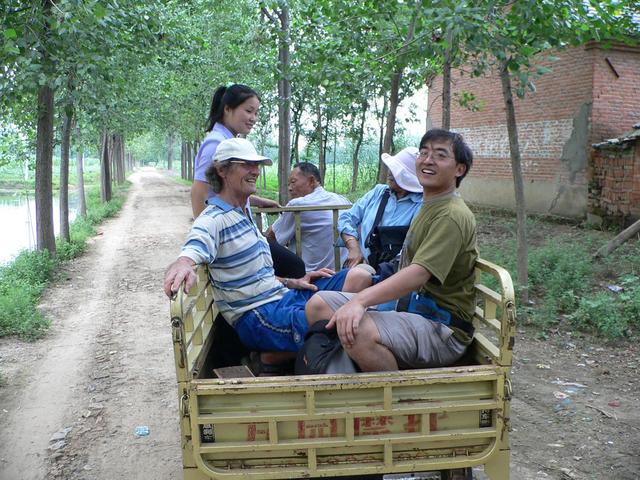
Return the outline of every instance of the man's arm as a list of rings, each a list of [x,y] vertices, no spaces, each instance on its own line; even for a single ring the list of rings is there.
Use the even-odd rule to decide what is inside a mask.
[[[298,279],[293,278],[275,277],[288,288],[293,289],[318,291],[318,287],[312,283],[315,280],[322,278],[328,278],[335,275],[335,271],[328,268],[322,268],[318,270],[306,272],[304,276]]]
[[[287,245],[295,235],[295,220],[293,212],[283,212],[270,227],[271,232],[273,235],[273,239],[282,245]],[[290,201],[286,206],[295,206]]]
[[[345,268],[351,268],[359,264],[364,262],[364,257],[357,238],[353,236],[346,233],[342,233],[341,236],[346,247],[348,251],[348,254],[345,263]]]
[[[344,244],[348,250],[348,254],[346,262],[346,267],[352,267],[360,263],[364,262],[365,259],[360,245],[359,236],[365,235],[369,232],[362,232],[361,227],[366,211],[373,205],[379,205],[378,201],[385,186],[379,185],[370,190],[366,194],[353,204],[351,208],[340,213],[338,220],[337,229]]]
[[[172,297],[179,289],[184,281],[184,292],[188,293],[190,289],[196,281],[196,276],[193,269],[195,262],[190,258],[181,256],[169,266],[165,274],[164,285],[164,291],[167,296]]]
[[[276,208],[281,207],[277,201],[262,197],[255,195],[251,195],[249,198],[250,205],[252,206],[264,208]]]
[[[367,307],[388,302],[402,297],[417,289],[431,279],[431,273],[421,265],[411,264],[385,280],[356,294],[352,299],[337,310],[326,327],[331,328],[335,325],[341,342],[348,347],[353,345],[357,332],[359,324],[365,313]]]

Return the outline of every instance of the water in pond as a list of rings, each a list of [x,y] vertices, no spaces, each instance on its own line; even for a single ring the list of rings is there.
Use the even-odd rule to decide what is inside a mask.
[[[35,200],[32,193],[25,194],[24,191],[12,193],[0,192],[0,223],[3,232],[0,236],[0,265],[11,261],[22,249],[35,248],[36,240],[35,209]],[[53,214],[55,234],[59,234],[59,198],[53,197]],[[73,221],[76,215],[77,201],[75,196],[70,195],[69,204],[69,222]]]

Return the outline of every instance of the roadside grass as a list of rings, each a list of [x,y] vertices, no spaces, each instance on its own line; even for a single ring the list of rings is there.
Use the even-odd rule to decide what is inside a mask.
[[[627,242],[604,259],[593,259],[594,252],[611,238],[611,233],[585,228],[569,221],[530,216],[528,223],[529,267],[529,289],[530,305],[524,305],[521,299],[517,302],[520,321],[540,327],[540,336],[544,337],[552,330],[560,327],[577,329],[610,338],[634,337],[640,335],[640,244],[636,241]],[[515,218],[510,213],[474,208],[478,224],[480,253],[482,257],[506,268],[516,283],[516,259]]]
[[[87,209],[88,213],[86,218],[78,217],[70,227],[71,242],[65,242],[58,238],[56,241],[57,255],[53,258],[48,251],[26,250],[22,252],[8,265],[0,266],[0,336],[14,335],[26,340],[33,340],[43,336],[49,326],[49,322],[39,311],[37,307],[41,294],[49,283],[56,275],[62,265],[84,252],[88,239],[95,234],[95,226],[107,218],[113,216],[121,209],[125,199],[125,193],[130,185],[127,181],[124,185],[115,188],[112,200],[106,203],[101,203],[99,187],[95,187],[87,189]]]

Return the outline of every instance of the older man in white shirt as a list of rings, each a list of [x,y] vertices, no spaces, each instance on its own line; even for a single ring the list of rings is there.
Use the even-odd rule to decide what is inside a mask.
[[[307,271],[313,271],[322,268],[335,268],[335,261],[333,239],[333,216],[330,210],[324,211],[309,211],[301,213],[301,253]],[[292,198],[286,206],[291,207],[295,206],[344,205],[352,205],[345,197],[335,193],[327,191],[322,187],[320,173],[316,166],[308,162],[302,162],[295,164],[289,176],[288,189]],[[295,218],[293,212],[284,212],[267,231],[267,237],[295,251]],[[345,261],[347,253],[345,248],[340,248],[341,254],[340,265]]]

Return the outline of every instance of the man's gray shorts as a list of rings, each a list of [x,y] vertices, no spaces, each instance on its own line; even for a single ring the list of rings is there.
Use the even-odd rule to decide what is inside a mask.
[[[463,355],[466,349],[466,345],[454,338],[452,329],[441,323],[429,320],[420,315],[406,312],[385,311],[381,312],[370,309],[366,313],[374,322],[380,335],[382,344],[388,348],[394,355],[400,368],[428,368],[446,366],[453,364]],[[316,293],[335,311],[355,295],[351,293],[328,291],[321,291]]]

